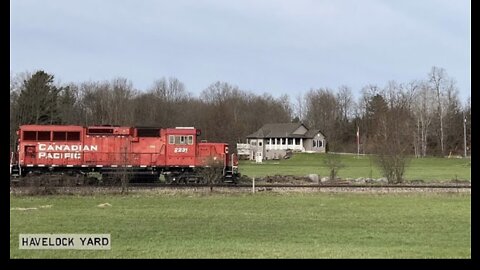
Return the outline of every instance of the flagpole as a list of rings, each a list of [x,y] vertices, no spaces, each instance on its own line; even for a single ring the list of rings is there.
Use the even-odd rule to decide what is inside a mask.
[[[357,126],[357,157],[359,157],[359,149],[360,151],[359,142],[359,126]]]
[[[465,114],[464,117],[464,156],[466,159],[467,155],[467,148],[466,133],[466,122],[467,120]]]

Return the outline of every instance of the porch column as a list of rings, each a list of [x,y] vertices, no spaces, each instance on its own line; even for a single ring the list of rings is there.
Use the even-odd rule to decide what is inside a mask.
[[[303,138],[300,138],[300,145],[301,151],[304,151],[305,149],[303,145]]]

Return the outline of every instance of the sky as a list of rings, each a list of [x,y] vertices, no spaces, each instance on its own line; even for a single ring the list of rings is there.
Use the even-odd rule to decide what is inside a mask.
[[[111,80],[117,77],[124,77],[131,81],[136,89],[147,90],[160,78],[175,77],[184,83],[187,90],[197,96],[213,82],[223,81],[258,94],[268,93],[276,97],[286,93],[292,98],[313,88],[328,87],[335,90],[342,85],[349,86],[356,95],[364,85],[373,84],[384,87],[391,79],[401,83],[425,79],[433,66],[444,68],[449,76],[455,80],[463,102],[471,95],[471,5],[469,0],[328,0],[177,0],[173,1],[151,0],[10,0],[10,73],[43,71],[54,75],[56,80],[64,83]]]

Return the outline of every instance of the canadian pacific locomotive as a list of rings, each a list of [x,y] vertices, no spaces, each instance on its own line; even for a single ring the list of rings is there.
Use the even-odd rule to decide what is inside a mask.
[[[22,125],[17,132],[18,138],[17,151],[11,155],[10,174],[22,177],[33,175],[56,174],[82,176],[96,174],[104,178],[117,178],[121,175],[128,174],[131,181],[157,181],[161,179],[168,183],[187,183],[192,182],[199,183],[206,182],[205,171],[209,168],[214,170],[216,177],[224,182],[235,182],[238,175],[238,160],[236,155],[229,153],[228,143],[215,143],[199,141],[200,130],[192,127],[156,128],[116,126],[91,126],[87,127],[68,125]]]

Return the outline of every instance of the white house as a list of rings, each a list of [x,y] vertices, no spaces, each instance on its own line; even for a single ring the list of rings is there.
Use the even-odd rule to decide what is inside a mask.
[[[296,152],[325,152],[326,148],[326,142],[325,137],[319,130],[313,129],[308,129],[303,123],[278,123],[276,124],[266,124],[255,132],[247,136],[247,142],[250,146],[250,151],[249,155],[251,160],[260,158],[263,159],[280,159],[285,157],[289,151]],[[246,147],[243,145],[242,149],[245,151]]]

